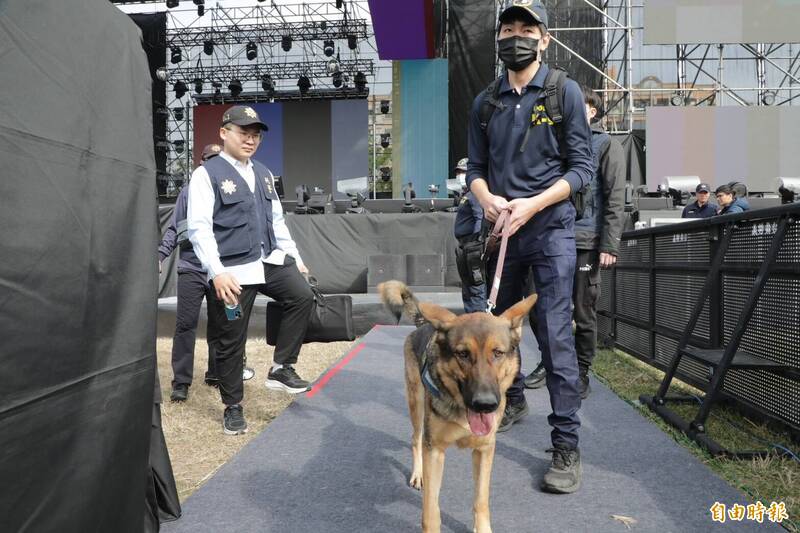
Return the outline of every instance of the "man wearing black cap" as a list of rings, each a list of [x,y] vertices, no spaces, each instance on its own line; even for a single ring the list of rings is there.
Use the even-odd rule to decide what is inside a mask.
[[[267,128],[252,107],[235,105],[224,113],[220,133],[224,151],[194,171],[190,184],[188,223],[189,237],[214,289],[214,297],[209,303],[209,311],[220,324],[220,335],[217,347],[217,369],[221,398],[226,407],[223,418],[223,429],[226,434],[234,435],[246,432],[247,426],[241,404],[243,397],[243,358],[250,314],[257,293],[261,292],[283,304],[283,317],[274,354],[274,364],[268,374],[266,387],[295,394],[307,391],[309,383],[299,377],[293,368],[304,339],[313,305],[313,294],[303,275],[308,272],[288,231],[270,170],[252,159]]]
[[[576,211],[569,198],[591,180],[593,171],[591,137],[580,86],[568,79],[563,86],[562,130],[556,130],[555,123],[546,113],[544,85],[550,70],[540,59],[549,43],[546,10],[541,3],[528,0],[515,0],[506,3],[499,18],[498,53],[507,70],[502,77],[495,98],[499,103],[488,122],[481,120],[482,109],[490,91],[484,91],[474,100],[469,123],[469,165],[467,179],[488,220],[495,221],[501,211],[508,210],[512,236],[509,241],[495,313],[501,313],[525,296],[526,274],[530,269],[539,298],[535,307],[534,329],[547,373],[546,381],[553,413],[547,419],[552,427],[552,463],[542,482],[542,490],[558,493],[575,492],[580,487],[581,471],[578,438],[580,400],[578,367],[571,325],[572,315],[571,303],[576,259],[574,223]],[[508,393],[506,411],[498,430],[505,430],[527,414],[522,373],[518,375]],[[498,260],[495,256],[488,264],[492,272]]]
[[[715,216],[717,211],[717,206],[709,202],[711,189],[707,183],[700,183],[696,188],[696,201],[686,206],[682,213],[682,218],[709,218]]]

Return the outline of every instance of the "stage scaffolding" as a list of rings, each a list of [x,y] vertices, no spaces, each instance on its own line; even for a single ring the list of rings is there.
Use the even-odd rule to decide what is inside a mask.
[[[344,1],[339,8],[334,0],[290,4],[266,2],[244,7],[223,7],[221,2],[206,6],[203,16],[198,16],[196,4],[185,0],[175,9],[167,9],[167,66],[166,70],[167,100],[159,112],[167,116],[167,134],[165,139],[156,139],[156,148],[167,154],[166,168],[157,176],[163,196],[174,197],[188,180],[193,167],[193,139],[192,108],[200,103],[261,102],[307,98],[343,99],[348,98],[391,99],[391,62],[379,60],[366,0]],[[370,138],[379,144],[378,137],[388,117],[369,113]],[[297,84],[301,76],[307,76],[312,87],[302,95]],[[241,91],[234,95],[230,86],[234,79],[241,84]],[[333,54],[325,54],[326,41],[333,41]],[[171,62],[176,49],[180,51],[180,61]],[[186,92],[180,98],[176,93],[176,84]],[[291,38],[291,49],[285,51],[286,37]],[[257,55],[248,60],[248,46]],[[118,4],[145,4],[141,2],[114,2]]]
[[[610,132],[623,134],[644,128],[646,107],[657,105],[739,105],[743,106],[798,105],[800,93],[800,43],[749,44],[643,45],[644,3],[640,0],[555,0],[547,3],[551,18],[561,10],[578,9],[597,11],[601,24],[594,26],[554,26],[550,28],[552,39],[551,47],[564,51],[597,74],[602,81],[597,89],[603,92],[606,111],[606,127]],[[598,61],[580,54],[575,49],[577,44],[591,34],[601,34],[602,54]]]

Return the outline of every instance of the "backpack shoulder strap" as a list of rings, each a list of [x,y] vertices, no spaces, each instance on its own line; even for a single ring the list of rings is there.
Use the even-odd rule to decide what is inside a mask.
[[[483,93],[483,97],[479,111],[479,117],[481,130],[485,132],[487,131],[489,123],[493,114],[496,109],[502,110],[506,107],[499,98],[499,91],[502,79],[502,76],[493,80]]]
[[[558,141],[560,154],[562,159],[566,158],[565,145],[565,134],[563,122],[563,112],[564,90],[568,77],[568,73],[562,67],[551,67],[546,77],[544,85],[545,97],[545,111],[554,124]]]

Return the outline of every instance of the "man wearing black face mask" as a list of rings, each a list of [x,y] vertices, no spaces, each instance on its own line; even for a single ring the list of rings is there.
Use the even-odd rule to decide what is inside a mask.
[[[568,79],[563,86],[561,134],[556,131],[555,121],[546,113],[544,85],[550,69],[541,62],[541,55],[549,44],[546,10],[541,3],[531,0],[507,1],[499,18],[498,54],[507,69],[493,98],[499,101],[489,120],[482,120],[484,101],[491,96],[485,91],[474,100],[469,124],[468,185],[483,208],[487,219],[494,222],[502,211],[508,211],[511,233],[494,313],[500,314],[524,296],[526,274],[530,270],[539,298],[535,307],[534,331],[547,373],[547,386],[553,411],[548,420],[552,428],[552,463],[542,482],[542,490],[558,493],[574,493],[581,484],[580,456],[578,448],[579,373],[571,325],[571,303],[576,256],[574,226],[576,211],[569,199],[572,192],[580,190],[591,180],[593,169],[591,138],[581,90],[577,83]],[[498,431],[505,431],[528,413],[524,395],[523,376],[520,372],[508,393],[506,410]],[[493,279],[498,257],[489,260],[489,279]]]

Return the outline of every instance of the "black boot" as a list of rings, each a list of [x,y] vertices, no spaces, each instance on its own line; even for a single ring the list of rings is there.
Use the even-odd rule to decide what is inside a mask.
[[[524,386],[529,389],[536,389],[540,388],[545,385],[546,381],[546,371],[542,362],[540,362],[537,366],[528,376],[524,378]]]
[[[581,366],[579,368],[579,379],[578,388],[581,399],[586,399],[591,391],[588,374],[589,368]]]
[[[175,385],[174,385],[171,393],[170,400],[173,402],[182,402],[186,401],[188,397],[189,384],[180,383]]]
[[[503,417],[499,426],[498,427],[497,432],[504,432],[510,429],[512,425],[520,420],[528,414],[529,410],[527,402],[524,398],[522,401],[514,404],[507,403],[505,407]]]
[[[550,469],[544,475],[541,486],[542,490],[552,493],[565,494],[576,492],[580,488],[582,475],[582,470],[580,458],[580,453],[578,449],[570,449],[564,446],[557,445],[557,446],[547,451],[552,453],[552,461]]]

